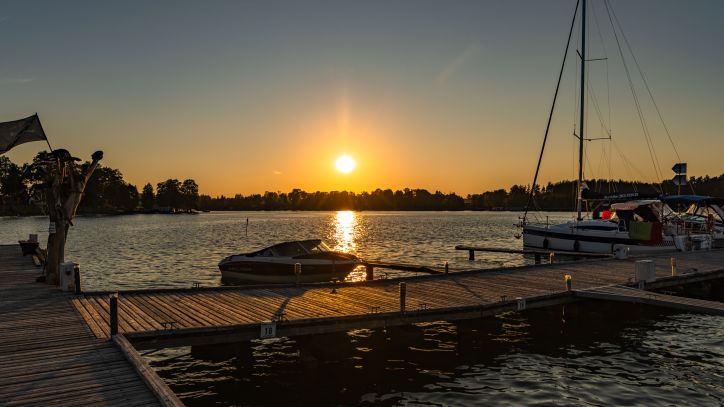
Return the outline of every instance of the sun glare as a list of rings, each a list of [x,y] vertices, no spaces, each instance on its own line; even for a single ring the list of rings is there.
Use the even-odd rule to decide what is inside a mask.
[[[347,155],[343,155],[337,158],[335,165],[338,171],[342,173],[348,173],[354,170],[356,166],[356,161],[351,157]]]

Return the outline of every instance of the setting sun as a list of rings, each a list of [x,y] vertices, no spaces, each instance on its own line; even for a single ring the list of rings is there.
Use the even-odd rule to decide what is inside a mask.
[[[356,161],[351,157],[347,155],[342,155],[336,160],[335,165],[338,171],[342,173],[348,173],[354,170],[356,166]]]

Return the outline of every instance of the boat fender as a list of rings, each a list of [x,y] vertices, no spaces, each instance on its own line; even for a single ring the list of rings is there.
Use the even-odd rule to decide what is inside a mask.
[[[549,245],[549,240],[546,238],[544,238],[542,245],[544,249],[548,249]]]
[[[580,244],[578,240],[575,240],[573,246],[573,250],[575,251],[579,251],[580,249]]]

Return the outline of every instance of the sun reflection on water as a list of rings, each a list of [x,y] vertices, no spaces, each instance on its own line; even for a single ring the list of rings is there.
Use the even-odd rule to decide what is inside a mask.
[[[356,231],[358,224],[358,215],[353,211],[338,211],[335,216],[334,223],[334,236],[336,243],[333,250],[350,253],[356,253],[357,246],[356,239]]]

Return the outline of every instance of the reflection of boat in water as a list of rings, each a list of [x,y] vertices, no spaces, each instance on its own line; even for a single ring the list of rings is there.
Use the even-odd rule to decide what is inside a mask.
[[[333,251],[320,239],[284,242],[253,252],[229,256],[223,259],[218,265],[224,280],[240,282],[271,283],[322,282],[345,278],[357,265],[358,258],[351,254]],[[295,264],[300,264],[301,272],[298,277],[295,272]]]

